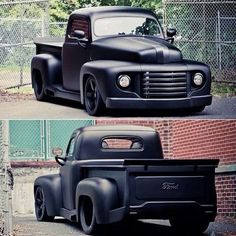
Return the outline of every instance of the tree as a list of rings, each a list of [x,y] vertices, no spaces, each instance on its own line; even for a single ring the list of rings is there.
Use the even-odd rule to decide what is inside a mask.
[[[146,0],[78,0],[62,0],[64,1],[56,0],[51,0],[50,5],[50,15],[51,21],[66,21],[69,15],[73,10],[84,7],[103,6],[134,6],[146,8],[152,10],[158,14],[160,14],[160,13],[162,9],[162,1],[160,0],[150,0],[152,1]]]

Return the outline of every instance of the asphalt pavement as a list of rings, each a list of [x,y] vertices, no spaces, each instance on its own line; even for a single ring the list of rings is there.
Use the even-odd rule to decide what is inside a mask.
[[[15,236],[67,236],[80,236],[85,235],[77,224],[68,221],[61,218],[56,218],[54,222],[38,222],[33,215],[28,216],[14,216],[13,221]],[[139,235],[158,236],[156,235],[165,236],[178,236],[172,229],[169,224],[169,221],[159,220],[146,220],[144,221],[137,221],[133,226],[127,225],[113,225],[104,227],[98,235],[99,236],[106,236],[110,235],[114,236],[127,235]],[[229,219],[219,219],[214,223],[210,223],[210,224],[206,232],[200,236],[236,236],[236,224],[235,220]],[[185,234],[181,234],[181,236],[185,235],[192,236],[187,233]]]
[[[33,99],[28,100],[6,101],[1,101],[0,106],[0,119],[92,119],[98,117],[93,117],[88,115],[80,103],[66,100],[57,99],[53,99],[49,102],[40,102]],[[119,118],[159,118],[182,119],[236,119],[236,97],[223,98],[221,97],[214,97],[213,102],[211,106],[207,106],[203,112],[199,113],[191,114],[181,110],[177,111],[143,110],[109,110],[105,111],[103,115],[97,118],[112,118],[110,117]]]

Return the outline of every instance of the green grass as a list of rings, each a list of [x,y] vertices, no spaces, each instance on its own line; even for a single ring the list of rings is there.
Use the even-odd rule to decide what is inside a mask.
[[[225,96],[227,97],[236,96],[236,84],[230,83],[226,83],[212,82],[212,86],[211,91],[213,95],[218,96]]]
[[[18,72],[20,70],[20,66],[14,65],[0,65],[0,69],[2,72],[5,71],[15,72],[16,71]],[[30,71],[30,67],[26,66],[22,68],[24,72],[28,72]]]

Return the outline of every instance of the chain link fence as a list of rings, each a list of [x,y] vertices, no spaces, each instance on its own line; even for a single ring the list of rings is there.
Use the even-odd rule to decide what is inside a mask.
[[[30,74],[30,62],[32,57],[35,53],[35,47],[33,43],[33,38],[48,35],[48,0],[34,0],[32,1],[24,1],[4,2],[0,3],[0,89],[6,89],[23,86],[31,83]]]
[[[165,14],[164,20],[166,26],[171,25],[177,28],[177,35],[174,43],[181,49],[185,58],[204,62],[210,65],[215,81],[236,83],[236,4],[236,0],[168,0],[164,0]]]
[[[9,155],[12,160],[40,160],[53,158],[52,149],[56,147],[62,148],[65,153],[68,142],[71,135],[74,130],[78,128],[86,126],[93,125],[93,120],[62,120],[64,121],[56,120],[10,120],[9,123],[10,148]]]
[[[236,0],[163,0],[164,6],[164,26],[172,25],[177,28],[178,34],[175,40],[175,44],[181,49],[185,58],[201,61],[210,65],[214,77],[216,81],[236,82]],[[33,38],[42,36],[63,37],[65,34],[67,22],[50,22],[49,17],[49,0],[23,0],[17,1],[0,2],[0,89],[18,88],[31,83],[30,74],[30,63],[31,59],[35,53],[35,46],[33,43]]]
[[[64,37],[66,32],[67,22],[67,21],[65,22],[50,22],[49,25],[49,33],[50,37]]]

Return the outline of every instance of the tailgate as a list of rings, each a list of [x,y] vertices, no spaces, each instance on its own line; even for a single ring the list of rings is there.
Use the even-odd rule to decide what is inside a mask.
[[[218,164],[218,160],[126,160],[125,163],[129,177],[130,205],[139,205],[145,202],[156,201],[192,201],[204,204],[210,203],[215,197],[215,188],[214,177],[215,169]]]
[[[144,200],[153,200],[157,201],[162,200],[192,200],[197,199],[199,200],[204,198],[206,194],[207,190],[207,185],[209,181],[206,176],[147,176],[139,176],[135,178],[135,190],[136,190],[135,194],[137,199]]]

